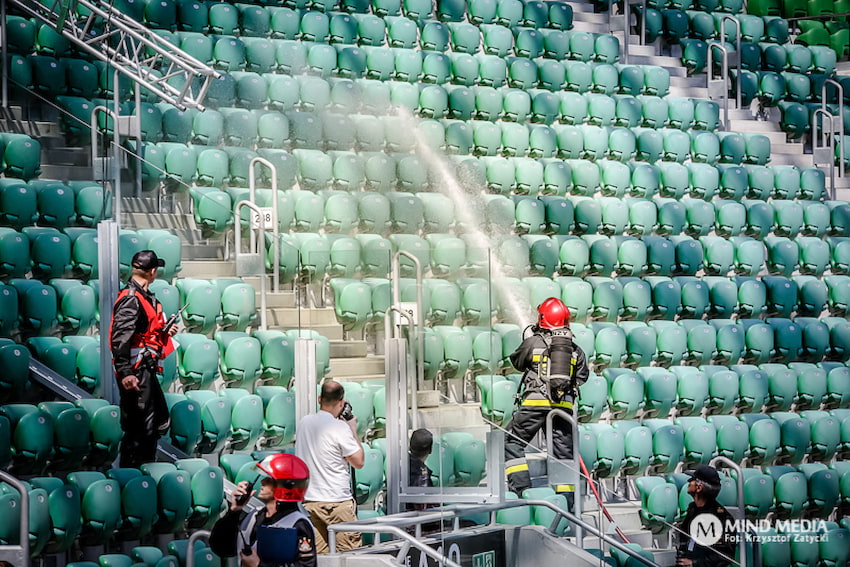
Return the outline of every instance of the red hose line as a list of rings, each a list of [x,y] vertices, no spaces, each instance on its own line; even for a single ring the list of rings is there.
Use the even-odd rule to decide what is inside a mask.
[[[629,540],[616,523],[611,515],[605,507],[593,480],[581,456],[579,456],[580,467],[582,472],[588,480],[588,483],[603,513],[610,523],[614,525],[615,531],[619,537],[623,540],[624,543],[631,543]]]

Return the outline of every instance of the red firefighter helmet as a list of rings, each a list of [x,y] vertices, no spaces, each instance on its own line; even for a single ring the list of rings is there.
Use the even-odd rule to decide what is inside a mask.
[[[287,502],[298,502],[303,501],[309,482],[309,471],[306,463],[297,456],[287,453],[280,453],[269,456],[257,464],[257,468],[269,476],[274,482],[275,487],[273,496],[276,501]]]
[[[569,326],[570,320],[570,312],[566,305],[559,299],[554,297],[550,297],[542,302],[538,308],[538,326],[547,329],[559,329]]]

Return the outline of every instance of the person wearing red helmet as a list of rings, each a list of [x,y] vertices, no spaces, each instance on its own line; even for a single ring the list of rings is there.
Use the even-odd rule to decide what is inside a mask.
[[[551,297],[539,304],[537,324],[529,327],[534,332],[525,339],[510,357],[513,366],[523,373],[521,391],[518,397],[518,407],[507,427],[505,446],[505,466],[509,489],[519,495],[526,489],[531,487],[531,480],[524,449],[545,424],[548,413],[553,409],[561,409],[571,413],[577,388],[587,380],[589,372],[585,354],[581,348],[573,342],[569,328],[570,314],[568,307],[558,298]],[[573,459],[573,433],[569,423],[557,418],[553,420],[553,439],[554,457],[558,459]],[[556,485],[554,490],[567,494],[568,498],[574,489],[573,485]]]
[[[314,529],[309,517],[299,509],[299,503],[303,501],[309,482],[310,475],[306,463],[295,455],[279,452],[257,463],[258,479],[261,483],[259,491],[253,490],[253,485],[246,481],[241,481],[231,495],[231,503],[228,512],[217,521],[210,534],[210,545],[213,552],[223,557],[239,556],[241,567],[315,567],[317,563]],[[245,506],[253,495],[265,505],[258,510],[246,511]]]

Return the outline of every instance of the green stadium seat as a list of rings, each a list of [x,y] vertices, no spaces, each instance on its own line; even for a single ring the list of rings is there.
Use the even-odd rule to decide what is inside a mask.
[[[749,436],[750,450],[748,459],[750,464],[757,465],[771,465],[779,449],[780,443],[780,429],[779,424],[768,416],[763,414],[755,413],[751,414],[741,414],[740,419],[749,426]]]

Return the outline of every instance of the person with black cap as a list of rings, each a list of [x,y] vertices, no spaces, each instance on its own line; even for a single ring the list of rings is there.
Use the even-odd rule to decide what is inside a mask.
[[[161,305],[148,287],[156,278],[158,269],[165,265],[153,250],[143,250],[133,255],[131,277],[126,287],[120,291],[114,304],[112,322],[110,330],[110,342],[116,378],[120,392],[121,425],[123,433],[120,461],[120,467],[138,468],[142,463],[155,461],[158,438],[167,432],[170,425],[169,411],[157,377],[158,363],[175,349],[170,338],[177,331],[173,324],[168,329]]]
[[[432,433],[428,430],[423,428],[415,430],[411,435],[409,443],[409,486],[414,487],[433,487],[432,476],[432,470],[426,465],[425,461],[432,451],[433,439]]]
[[[688,494],[694,499],[687,509],[683,520],[677,527],[678,541],[676,566],[681,567],[727,567],[733,563],[735,546],[734,537],[732,532],[733,520],[731,515],[717,500],[721,487],[720,476],[715,468],[707,465],[700,465],[690,475],[688,486]]]

